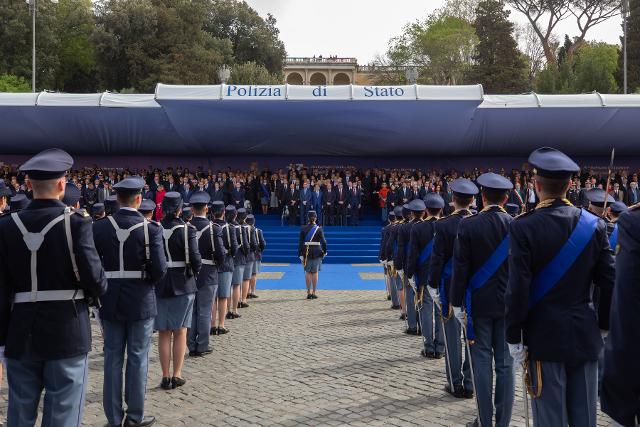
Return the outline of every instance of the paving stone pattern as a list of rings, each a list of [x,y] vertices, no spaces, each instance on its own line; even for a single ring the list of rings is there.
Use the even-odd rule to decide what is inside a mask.
[[[381,291],[320,291],[318,300],[306,300],[302,291],[261,291],[259,299],[250,301],[251,307],[241,310],[242,318],[228,321],[229,334],[213,338],[214,353],[204,358],[186,358],[184,372],[187,383],[184,387],[167,392],[159,388],[161,376],[155,334],[151,355],[146,412],[157,417],[159,426],[242,426],[246,425],[289,426],[347,425],[362,426],[390,425],[395,426],[458,426],[474,419],[474,401],[455,399],[442,391],[445,384],[444,360],[428,360],[420,357],[421,337],[403,335],[404,322],[398,320],[399,312],[388,309],[390,305]],[[99,329],[94,326],[94,350],[90,355],[90,377],[84,421],[87,426],[101,426],[106,424],[102,409],[102,345]],[[525,426],[519,373],[512,426]],[[600,413],[598,426],[609,425],[609,420]],[[6,413],[6,388],[2,393],[2,413]]]

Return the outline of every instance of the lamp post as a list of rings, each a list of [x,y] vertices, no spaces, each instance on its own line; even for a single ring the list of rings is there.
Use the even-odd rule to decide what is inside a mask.
[[[628,90],[627,69],[627,22],[629,11],[629,0],[622,0],[622,4],[623,30],[623,93],[627,94]]]
[[[406,79],[409,84],[416,84],[419,74],[417,68],[413,66],[410,67],[405,70],[405,77]]]
[[[218,77],[220,81],[222,84],[226,84],[226,83],[230,77],[231,73],[231,70],[226,64],[224,65],[218,69]]]
[[[37,0],[25,0],[29,6],[32,17],[32,92],[36,92],[36,30]],[[50,0],[52,3],[57,4],[59,0]]]

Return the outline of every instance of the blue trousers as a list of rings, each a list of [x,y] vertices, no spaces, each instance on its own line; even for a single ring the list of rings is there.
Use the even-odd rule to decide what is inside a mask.
[[[406,308],[407,316],[407,323],[409,328],[417,328],[417,312],[415,304],[415,293],[412,287],[410,286],[405,277],[404,282],[404,292]]]
[[[445,359],[445,366],[447,377],[447,382],[452,381],[454,388],[462,385],[466,391],[473,391],[468,358],[466,352],[464,354],[464,363],[462,362],[463,352],[461,337],[461,327],[459,322],[453,316],[444,322],[444,331],[446,335],[447,348],[448,352]],[[451,371],[451,376],[448,375]]]
[[[439,307],[435,305],[428,291],[425,288],[423,296],[423,301],[419,305],[419,317],[425,352],[433,352],[443,354],[444,352],[444,339],[442,331],[441,313]]]
[[[76,357],[49,361],[27,361],[11,359],[7,359],[7,374],[9,390],[8,401],[7,425],[19,427],[34,426],[37,418],[39,401],[43,389],[45,390],[42,422],[42,426],[69,427],[80,426],[82,421],[86,390],[88,368],[87,354]]]
[[[134,321],[113,321],[102,319],[104,334],[104,366],[103,405],[106,417],[110,425],[117,425],[121,423],[124,417],[124,412],[122,399],[123,385],[122,375],[125,351],[127,356],[124,391],[124,400],[127,406],[127,417],[139,423],[144,417],[144,404],[147,380],[149,352],[154,322],[154,318]]]
[[[596,427],[597,403],[597,361],[590,361],[577,364],[570,364],[559,362],[547,362],[540,362],[542,373],[542,392],[540,397],[531,400],[532,404],[533,423],[534,427],[555,426]],[[534,386],[538,388],[536,362],[530,362],[530,368]]]
[[[192,318],[192,324],[189,330],[187,340],[189,351],[197,351],[201,352],[206,350],[209,346],[209,334],[211,326],[211,314],[213,302],[217,295],[218,285],[202,286],[196,293]]]
[[[513,360],[510,355],[505,335],[505,323],[504,318],[495,319],[489,318],[479,318],[473,317],[473,325],[476,335],[475,343],[470,346],[480,417],[481,426],[492,426],[493,409],[495,405],[495,427],[507,427],[510,423],[514,401],[515,387]],[[495,395],[492,405],[493,377],[493,363],[495,363],[496,382],[495,387]]]
[[[390,274],[389,271],[387,275],[392,305],[395,306],[399,306],[400,304],[398,297],[396,285],[395,280]]]

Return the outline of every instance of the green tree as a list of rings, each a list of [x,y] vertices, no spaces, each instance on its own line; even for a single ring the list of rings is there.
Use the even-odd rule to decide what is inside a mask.
[[[521,53],[513,36],[513,25],[508,19],[510,12],[506,10],[502,0],[483,0],[478,5],[474,27],[479,40],[474,57],[475,62],[470,71],[468,81],[482,83],[484,90],[488,93],[520,93],[526,91],[528,87],[528,67]]]
[[[629,15],[627,21],[627,52],[628,92],[632,93],[640,91],[640,0],[629,0]],[[616,76],[620,88],[623,89],[623,68],[624,64],[623,57],[623,52],[621,48],[619,55],[619,70]],[[623,39],[621,36],[621,46],[623,43]]]
[[[615,78],[615,74],[618,69],[618,54],[619,50],[617,46],[604,43],[590,43],[582,46],[576,53],[575,74],[575,88],[576,92],[584,92],[597,91],[601,93],[613,93],[617,92],[618,88]]]
[[[231,75],[229,81],[230,84],[281,84],[282,80],[279,74],[271,74],[265,67],[254,62],[249,62],[242,64],[237,64],[232,67]]]
[[[18,76],[8,74],[0,75],[0,92],[31,92],[31,87],[30,83],[23,78]]]
[[[214,38],[230,40],[234,62],[240,64],[251,62],[264,66],[272,74],[281,74],[286,53],[283,42],[279,38],[279,33],[276,20],[272,15],[268,15],[266,20],[262,19],[255,10],[248,6],[245,1],[229,0],[208,0],[206,18],[204,26],[204,30]]]
[[[208,4],[206,0],[108,0],[97,6],[97,27],[94,37],[101,88],[110,89],[134,88],[139,91],[152,91],[156,83],[205,84],[215,82],[217,69],[223,64],[231,61],[231,45],[229,41],[218,39],[203,30]]]

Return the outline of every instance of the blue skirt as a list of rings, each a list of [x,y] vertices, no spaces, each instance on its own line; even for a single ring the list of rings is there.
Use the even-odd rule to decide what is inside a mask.
[[[241,265],[235,265],[234,268],[231,285],[238,285],[242,284],[244,277],[244,273],[245,265],[243,264]]]
[[[261,272],[261,262],[260,260],[256,260],[254,263],[254,267],[253,274],[257,274]]]
[[[304,271],[307,272],[312,273],[316,273],[320,271],[321,269],[322,259],[324,259],[320,257],[320,258],[307,259],[306,266],[305,264]]]
[[[166,298],[157,298],[157,309],[158,313],[155,319],[155,330],[160,331],[174,330],[191,327],[193,307],[195,298],[195,293],[191,293],[178,296]]]
[[[243,274],[243,280],[246,281],[250,280],[253,273],[254,265],[255,261],[251,261],[246,264],[245,267]]]
[[[222,298],[227,298],[231,297],[231,285],[233,272],[218,272],[218,293],[217,298],[221,299]]]

